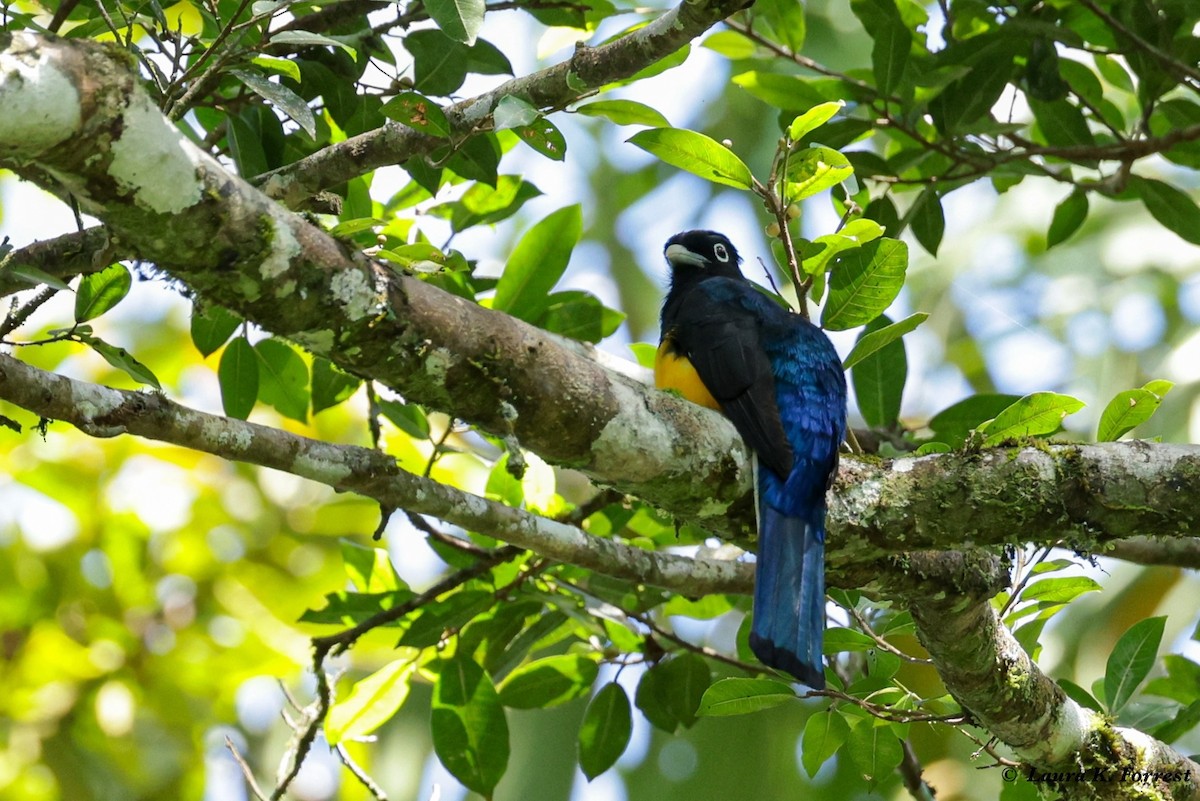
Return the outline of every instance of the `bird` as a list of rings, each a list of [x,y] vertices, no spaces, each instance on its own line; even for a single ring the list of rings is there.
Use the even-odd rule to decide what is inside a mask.
[[[826,493],[835,475],[847,420],[847,385],[838,354],[822,330],[747,279],[741,272],[738,252],[726,236],[709,230],[687,230],[670,237],[663,250],[671,272],[661,314],[661,335],[654,368],[656,386],[723,413],[733,424],[755,457],[755,485],[758,534],[756,576],[750,646],[757,659],[817,690],[825,688],[822,646],[825,618],[824,565]]]

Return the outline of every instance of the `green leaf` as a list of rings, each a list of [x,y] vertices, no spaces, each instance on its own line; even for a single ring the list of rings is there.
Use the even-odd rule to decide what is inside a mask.
[[[1058,431],[1063,418],[1082,409],[1086,403],[1073,397],[1049,392],[1038,392],[1023,397],[1002,411],[988,424],[981,429],[986,436],[982,446],[992,447],[1009,440],[1050,435]]]
[[[875,221],[864,218],[849,221],[838,233],[819,236],[811,242],[801,246],[802,267],[806,273],[814,276],[824,274],[831,259],[841,252],[881,237],[884,229]]]
[[[1107,662],[1104,681],[1104,693],[1110,715],[1115,715],[1122,709],[1153,667],[1164,630],[1166,616],[1145,619],[1134,624],[1118,640]]]
[[[240,317],[222,307],[209,304],[202,307],[194,303],[190,324],[190,336],[197,349],[205,358],[215,352],[224,344],[243,321]]]
[[[757,46],[754,41],[737,31],[727,30],[711,33],[700,45],[709,49],[731,60],[739,60],[753,57],[757,51]]]
[[[95,318],[117,305],[128,293],[132,284],[132,277],[128,270],[120,263],[115,263],[100,271],[86,275],[82,278],[76,291],[75,308],[75,322],[84,322]]]
[[[894,427],[898,420],[907,372],[907,360],[903,340],[895,339],[859,362],[851,371],[851,378],[860,412],[869,426],[887,429]],[[866,326],[859,338],[859,342],[873,333],[882,331],[892,323],[886,316],[881,315]]]
[[[809,108],[824,102],[838,99],[839,92],[835,91],[831,95],[812,79],[805,79],[798,76],[767,72],[749,71],[732,77],[732,82],[741,87],[759,100],[777,108],[787,110],[796,110]]]
[[[425,411],[420,406],[413,404],[408,404],[390,400],[379,400],[379,407],[384,416],[398,428],[413,438],[420,440],[429,438],[430,428]]]
[[[580,767],[589,781],[609,769],[626,749],[632,732],[631,709],[627,695],[620,685],[614,682],[602,688],[592,700],[586,711],[580,728],[578,742]]]
[[[602,116],[614,123],[620,125],[641,125],[666,128],[670,127],[668,120],[659,112],[651,107],[639,102],[630,100],[610,100],[593,102],[576,108],[575,112],[590,116]]]
[[[846,752],[859,773],[867,782],[871,788],[892,773],[902,760],[903,754],[901,743],[889,727],[874,725],[869,720],[860,722],[858,726],[852,729],[846,741]]]
[[[927,319],[929,315],[923,312],[918,312],[898,322],[885,326],[860,337],[843,363],[843,369],[848,370],[860,361],[910,332],[916,328]]]
[[[683,653],[672,658],[663,666],[664,685],[666,692],[666,700],[674,717],[686,728],[690,728],[695,722],[702,699],[712,680],[711,671],[706,661],[697,655],[690,653]]]
[[[1185,706],[1200,700],[1200,664],[1181,655],[1169,654],[1162,658],[1167,671],[1167,676],[1158,677],[1149,681],[1142,692],[1171,699]]]
[[[441,662],[439,675],[434,686],[430,727],[435,752],[446,769],[466,787],[489,798],[505,772],[510,752],[509,733],[503,707],[490,679],[481,667],[467,656],[461,654]]]
[[[315,357],[312,366],[312,414],[337,405],[352,396],[363,381],[359,378],[343,371],[328,360],[321,357]]]
[[[1200,723],[1200,701],[1196,701],[1180,709],[1174,718],[1159,725],[1150,731],[1151,736],[1167,744],[1171,744],[1184,735],[1194,730]]]
[[[1185,240],[1193,244],[1200,244],[1200,209],[1190,196],[1175,187],[1161,181],[1134,176],[1130,180],[1130,188],[1141,198],[1147,209],[1158,222]]]
[[[911,225],[914,235],[925,250],[935,257],[943,237],[945,226],[944,214],[938,194],[933,188],[926,188],[916,202],[917,206],[916,213],[912,216]]]
[[[666,671],[667,663],[662,661],[645,672],[639,682],[635,697],[635,704],[652,725],[668,733],[673,733],[678,729],[680,722],[668,701],[669,685],[669,678]]]
[[[748,189],[754,184],[749,168],[725,146],[702,134],[690,130],[671,128],[653,128],[636,133],[627,141],[650,153],[666,163],[692,173],[712,182],[741,189]]]
[[[877,317],[890,306],[903,285],[908,262],[907,245],[902,241],[884,237],[838,254],[832,263],[828,299],[822,315],[822,327],[832,330],[844,330],[865,324]]]
[[[911,33],[897,14],[893,17],[888,17],[886,23],[869,31],[874,41],[872,52],[872,62],[875,80],[880,93],[890,96],[899,85],[909,59],[913,38]],[[878,5],[890,5],[895,11],[895,6],[889,0],[885,0]]]
[[[501,153],[495,134],[485,133],[470,137],[457,148],[446,162],[446,166],[459,176],[466,179],[480,181],[492,186],[498,182],[498,169]]]
[[[331,37],[298,30],[289,30],[276,33],[271,36],[271,43],[285,44],[297,46],[327,46],[341,49],[357,61],[357,50],[345,42]]]
[[[416,89],[423,93],[444,96],[455,92],[462,84],[469,68],[468,47],[464,44],[454,41],[440,30],[428,29],[414,31],[404,38],[403,47],[413,56],[414,83]]]
[[[554,124],[545,118],[541,118],[529,125],[519,126],[513,129],[520,141],[539,153],[555,161],[564,161],[567,149],[567,144],[564,136]]]
[[[1103,712],[1102,705],[1089,693],[1082,687],[1075,683],[1065,679],[1060,679],[1056,681],[1062,688],[1066,695],[1077,703],[1084,707],[1097,712]]]
[[[587,694],[596,678],[599,669],[595,660],[579,654],[566,654],[536,660],[513,671],[499,688],[499,696],[502,704],[510,708],[529,709],[553,707]]]
[[[61,279],[35,267],[24,265],[12,265],[0,271],[0,275],[14,278],[32,286],[45,285],[61,291],[69,291],[69,285]]]
[[[574,247],[582,233],[582,208],[577,204],[554,212],[533,226],[520,240],[510,254],[503,273],[497,284],[492,306],[496,310],[503,311],[527,322],[534,322],[547,306],[549,292],[565,271]]]
[[[1047,102],[1030,97],[1029,101],[1039,128],[1049,145],[1059,147],[1090,146],[1095,144],[1095,140],[1080,109],[1065,99]]]
[[[794,53],[798,53],[803,49],[806,36],[805,6],[793,0],[759,0],[755,5],[756,20],[762,20],[770,29],[773,40],[778,42]]]
[[[820,104],[797,116],[788,127],[788,137],[794,141],[799,141],[807,134],[825,124],[841,109],[845,107],[845,102],[840,100]]]
[[[834,710],[829,709],[812,714],[806,722],[801,743],[801,761],[806,773],[810,778],[814,777],[820,768],[843,744],[850,735],[850,728],[841,714]]]
[[[402,588],[403,583],[396,574],[386,549],[361,546],[348,540],[342,540],[341,547],[344,568],[348,577],[356,589],[365,593],[373,593],[394,591]]]
[[[353,740],[369,734],[394,716],[408,696],[411,677],[416,666],[413,660],[396,660],[355,684],[348,695],[330,707],[323,729],[326,739],[330,745],[335,745],[344,740]]]
[[[442,108],[433,101],[415,92],[406,92],[393,97],[379,109],[385,116],[421,132],[444,138],[449,136],[451,132],[449,123]]]
[[[1088,592],[1099,591],[1103,588],[1092,579],[1087,577],[1057,577],[1039,580],[1027,586],[1021,594],[1021,601],[1036,601],[1042,603],[1052,603],[1063,604],[1068,603],[1077,597]]]
[[[1154,390],[1149,383],[1142,388],[1124,391],[1117,394],[1103,411],[1098,428],[1097,441],[1101,442],[1114,441],[1151,418],[1157,410],[1164,396],[1175,384],[1168,381],[1154,381]]]
[[[485,15],[485,0],[426,0],[425,6],[434,22],[450,39],[470,45],[474,44]]]
[[[552,293],[548,296],[546,308],[536,322],[539,327],[578,340],[595,343],[612,334],[625,318],[624,314],[604,306],[598,298],[584,291],[572,290]]]
[[[822,146],[813,146],[797,152],[790,157],[787,164],[786,185],[787,198],[791,202],[796,202],[815,195],[848,179],[853,173],[853,168],[847,158],[838,151]]]
[[[259,375],[258,397],[261,401],[272,406],[284,416],[302,422],[307,421],[310,398],[309,393],[309,370],[301,356],[289,345],[277,339],[269,339],[258,342],[253,348],[258,359]]]
[[[229,417],[245,420],[253,408],[258,396],[259,382],[258,359],[251,344],[244,335],[231,341],[222,353],[218,369],[218,376],[224,412]]]
[[[304,100],[287,86],[273,82],[264,76],[248,70],[235,69],[230,72],[249,88],[285,114],[300,126],[310,138],[316,140],[316,122],[312,111]]]
[[[112,345],[94,336],[76,331],[76,336],[79,340],[90,347],[103,358],[111,366],[124,372],[137,382],[151,386],[158,390],[162,390],[158,380],[151,370],[135,358],[127,350]]]
[[[741,678],[726,678],[713,683],[704,693],[697,714],[703,717],[731,716],[751,713],[773,707],[797,697],[794,690],[787,684],[771,679]]]
[[[528,125],[536,120],[541,116],[541,112],[526,100],[515,95],[504,95],[497,104],[493,112],[493,121],[495,129],[499,130]]]
[[[1077,188],[1055,207],[1047,235],[1047,249],[1066,240],[1077,231],[1086,219],[1089,207],[1089,203],[1086,192]]]
[[[937,414],[929,421],[929,426],[940,439],[956,446],[962,444],[971,430],[976,429],[1019,400],[1019,396],[1004,394],[981,394],[971,396],[948,407]]]
[[[877,643],[872,638],[857,630],[841,627],[834,627],[827,630],[823,639],[823,654],[830,656],[845,652],[861,652],[870,650],[877,647]]]
[[[326,606],[320,609],[308,609],[298,618],[301,622],[345,626],[354,626],[383,611],[389,610],[412,601],[416,594],[408,590],[402,590],[386,593],[369,593],[346,592],[329,593],[325,596]],[[388,626],[398,626],[399,622],[392,622]]]
[[[263,55],[252,58],[250,63],[263,68],[284,75],[297,83],[301,83],[301,73],[299,65],[292,59]]]
[[[475,618],[489,610],[495,603],[494,595],[484,590],[462,590],[423,607],[410,622],[397,644],[402,647],[425,648],[438,644],[448,631],[460,629]]]

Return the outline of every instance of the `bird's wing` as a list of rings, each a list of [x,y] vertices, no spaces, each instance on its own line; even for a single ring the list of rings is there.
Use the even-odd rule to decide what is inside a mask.
[[[760,327],[755,314],[729,296],[730,290],[741,293],[742,287],[723,286],[726,281],[714,279],[697,286],[682,305],[671,329],[679,347],[692,363],[698,375],[748,445],[759,457],[762,463],[782,476],[787,476],[793,463],[793,455],[780,418],[771,363],[760,341]],[[748,284],[743,291],[756,292]]]

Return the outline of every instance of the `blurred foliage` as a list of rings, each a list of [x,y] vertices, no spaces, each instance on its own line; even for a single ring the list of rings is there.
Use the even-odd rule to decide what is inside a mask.
[[[453,100],[558,58],[559,45],[612,38],[662,12],[607,2],[244,2],[229,0],[21,3],[3,3],[2,27],[113,41],[133,54],[160,105],[192,140],[250,179],[391,120],[447,140],[432,156],[350,180],[321,222],[347,243],[451,292],[567,336],[612,347],[652,336],[661,295],[658,250],[673,225],[722,228],[748,253],[773,253],[787,298],[823,304],[821,319],[849,354],[859,422],[877,430],[883,454],[988,446],[1061,432],[1111,441],[1130,432],[1188,442],[1200,429],[1200,213],[1194,199],[1200,155],[1199,7],[1189,0],[1098,0],[1000,4],[955,0],[925,7],[910,0],[761,0],[695,44],[592,100],[552,113],[511,95],[495,109],[495,130],[453,139],[444,109]],[[494,798],[667,798],[774,798],[812,792],[839,798],[902,796],[900,742],[909,742],[939,798],[1031,798],[1032,788],[974,771],[982,745],[925,660],[907,613],[856,593],[836,593],[826,651],[840,701],[798,701],[793,687],[760,675],[745,644],[745,597],[682,598],[504,548],[486,536],[396,514],[382,549],[367,546],[379,510],[296,478],[129,438],[95,440],[0,403],[26,433],[0,432],[0,797],[30,799],[243,798],[246,788],[224,744],[226,735],[262,779],[293,758],[287,717],[301,729],[321,686],[311,673],[311,640],[396,610],[402,611],[329,662],[334,704],[292,790],[304,799],[371,797],[345,764],[356,763],[394,798],[454,797],[454,781]],[[707,545],[705,535],[636,500],[596,496],[578,477],[375,387],[248,325],[227,309],[186,305],[145,268],[118,264],[75,282],[72,300],[23,297],[5,336],[31,364],[110,385],[159,387],[184,402],[336,442],[380,445],[412,471],[645,548]],[[1022,644],[1076,701],[1196,752],[1200,699],[1194,580],[1171,568],[1096,570],[1058,550],[1021,553],[1012,591],[994,600]],[[608,264],[609,293],[585,267],[583,259]],[[665,162],[647,162],[625,139]],[[34,272],[30,284],[64,285]]]

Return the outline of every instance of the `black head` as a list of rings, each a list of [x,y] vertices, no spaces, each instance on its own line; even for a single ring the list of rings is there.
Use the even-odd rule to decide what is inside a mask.
[[[664,253],[672,271],[672,282],[686,276],[694,280],[717,276],[743,278],[739,266],[741,259],[731,242],[722,234],[705,230],[690,230],[673,235],[665,245]]]

